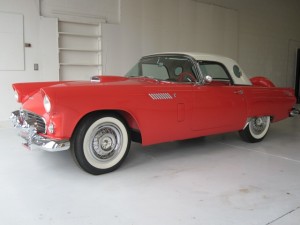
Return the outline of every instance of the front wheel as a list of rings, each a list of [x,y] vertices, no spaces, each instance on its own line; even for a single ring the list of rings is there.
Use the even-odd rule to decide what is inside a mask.
[[[268,131],[270,124],[270,116],[262,116],[264,117],[259,117],[253,118],[250,120],[248,124],[243,130],[239,131],[239,133],[242,139],[247,142],[254,143],[262,141],[266,135]]]
[[[101,115],[99,116],[90,116],[86,118],[80,123],[73,136],[72,141],[73,147],[72,149],[73,157],[80,167],[87,172],[96,175],[110,172],[118,168],[122,163],[126,157],[130,147],[130,136],[126,125],[121,118],[115,115]]]

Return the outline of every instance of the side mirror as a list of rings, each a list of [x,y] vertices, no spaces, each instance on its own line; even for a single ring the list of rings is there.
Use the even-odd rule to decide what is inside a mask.
[[[213,79],[211,76],[207,75],[206,75],[204,79],[205,83],[211,83]]]

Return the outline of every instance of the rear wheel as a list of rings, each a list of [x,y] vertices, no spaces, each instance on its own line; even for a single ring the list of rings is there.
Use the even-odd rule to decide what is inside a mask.
[[[72,141],[73,148],[72,149],[73,157],[80,167],[87,172],[96,175],[110,172],[118,168],[122,163],[126,157],[130,147],[130,136],[126,124],[122,119],[115,115],[99,115],[97,116],[90,116],[86,118],[80,123],[73,136]]]
[[[242,139],[247,142],[253,143],[262,141],[266,135],[268,131],[270,124],[270,116],[262,116],[264,117],[259,117],[253,118],[249,121],[248,125],[243,130],[239,131],[239,133]]]

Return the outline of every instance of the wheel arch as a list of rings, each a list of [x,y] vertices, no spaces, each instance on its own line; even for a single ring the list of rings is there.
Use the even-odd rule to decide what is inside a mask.
[[[96,110],[88,113],[81,117],[81,118],[77,123],[72,133],[72,138],[74,134],[74,133],[78,127],[86,118],[91,117],[98,116],[102,114],[114,116],[118,117],[123,120],[123,121],[129,130],[131,138],[131,140],[135,142],[142,143],[142,133],[139,126],[137,121],[135,117],[130,113],[124,110],[119,110],[113,109],[111,110]]]

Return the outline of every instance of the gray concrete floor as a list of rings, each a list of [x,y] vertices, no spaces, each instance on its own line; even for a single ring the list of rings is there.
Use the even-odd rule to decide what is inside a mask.
[[[254,144],[242,142],[237,133],[232,133],[191,140],[168,143],[145,147],[138,144],[133,144],[127,159],[120,169],[112,173],[99,176],[92,176],[80,170],[73,161],[69,152],[52,153],[44,152],[30,152],[23,149],[20,144],[21,140],[12,128],[0,128],[1,146],[0,171],[0,223],[4,225],[33,225],[37,224],[88,225],[93,224],[152,225],[156,224],[171,225],[183,224],[192,225],[296,225],[300,224],[300,117],[288,119],[272,125],[268,135],[263,142]]]

